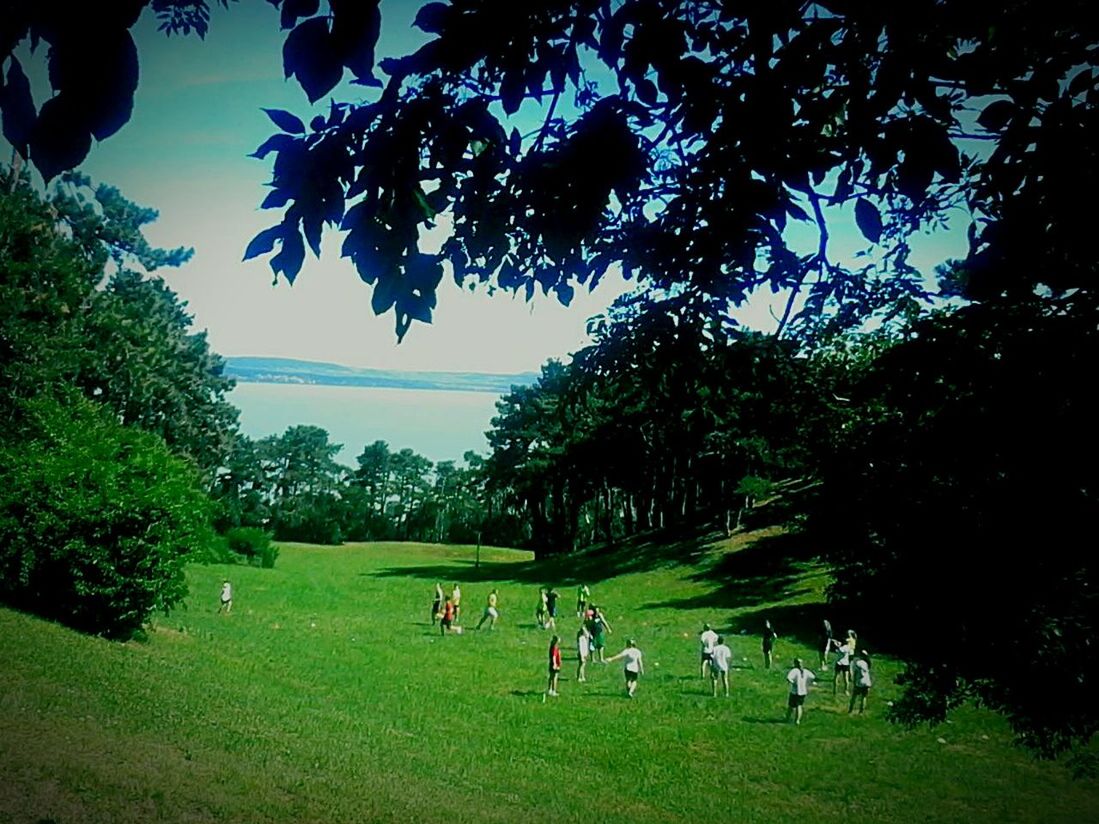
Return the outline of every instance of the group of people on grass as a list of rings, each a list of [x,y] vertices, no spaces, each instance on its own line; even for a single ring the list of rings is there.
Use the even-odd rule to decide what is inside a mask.
[[[602,609],[591,601],[591,589],[584,583],[577,588],[576,616],[581,621],[576,633],[577,683],[587,682],[587,665],[593,660],[606,664],[624,660],[625,693],[630,699],[635,695],[639,679],[644,673],[643,654],[634,639],[628,639],[622,652],[607,658],[605,652],[607,635],[613,631]],[[842,642],[834,636],[830,622],[824,619],[821,626],[819,643],[821,672],[829,670],[829,660],[833,659],[833,696],[837,695],[841,684],[845,696],[850,696],[848,712],[864,712],[868,694],[872,684],[870,656],[865,649],[859,649],[857,632],[848,629]],[[711,681],[711,695],[730,695],[729,675],[732,668],[733,653],[725,638],[706,623],[699,634],[700,652],[699,674]],[[548,648],[548,675],[546,695],[557,697],[562,666],[561,637],[556,634],[560,596],[552,586],[541,588],[535,614],[536,625],[543,630],[554,630]],[[787,720],[800,725],[806,696],[818,675],[806,668],[801,658],[795,658],[786,678],[788,683]],[[449,596],[445,595],[441,584],[437,582],[431,608],[432,624],[439,623],[442,633],[461,632],[459,624],[461,589],[455,582]],[[771,670],[778,635],[770,620],[765,620],[762,634],[762,650],[764,669]],[[499,617],[499,592],[494,588],[488,596],[477,630],[487,622],[489,630],[494,629]]]

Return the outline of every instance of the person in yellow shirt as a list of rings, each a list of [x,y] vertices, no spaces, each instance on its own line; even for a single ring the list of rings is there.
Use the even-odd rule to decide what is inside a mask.
[[[486,620],[490,621],[489,626],[489,630],[494,629],[499,614],[497,605],[498,603],[498,593],[497,589],[493,589],[487,599],[486,606],[482,616],[476,628],[479,630]]]

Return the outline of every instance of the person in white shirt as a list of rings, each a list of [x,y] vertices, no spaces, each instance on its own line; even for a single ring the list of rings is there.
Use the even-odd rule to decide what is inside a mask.
[[[229,580],[225,578],[221,591],[219,613],[230,614],[232,607],[232,588]]]
[[[729,696],[729,673],[731,664],[732,654],[730,647],[726,645],[724,637],[718,636],[712,652],[711,669],[711,676],[712,694],[716,698],[719,680],[723,686],[725,698]]]
[[[803,713],[803,707],[805,699],[808,693],[810,684],[814,681],[816,676],[812,671],[805,669],[801,658],[794,658],[793,667],[787,674],[787,680],[790,685],[786,720],[790,721],[793,717],[795,725],[800,725]]]
[[[621,659],[625,659],[624,672],[626,684],[627,697],[633,698],[635,693],[639,676],[645,673],[642,660],[642,653],[636,646],[636,642],[632,639],[628,639],[626,648],[618,654],[605,660],[605,664]]]
[[[852,665],[854,677],[854,686],[849,705],[849,715],[854,709],[856,701],[859,701],[859,714],[864,712],[867,695],[872,684],[870,659],[867,650],[860,650]]]
[[[848,696],[850,689],[850,671],[857,644],[857,635],[854,631],[849,629],[844,642],[832,641],[838,655],[834,665],[833,696],[837,694],[838,683],[842,680],[844,687],[844,694]]]
[[[711,663],[713,650],[718,641],[718,635],[712,629],[707,622],[699,636],[700,646],[700,677],[705,678],[707,675],[707,667]]]
[[[586,626],[582,625],[577,633],[577,649],[578,663],[576,681],[581,682],[586,682],[586,666],[590,656],[591,650],[591,636]]]

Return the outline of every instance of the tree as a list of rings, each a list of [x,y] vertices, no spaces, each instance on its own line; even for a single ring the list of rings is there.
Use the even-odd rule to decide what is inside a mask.
[[[0,596],[5,602],[85,631],[123,639],[138,631],[154,610],[169,610],[185,596],[184,562],[199,557],[210,546],[209,505],[193,469],[172,455],[159,437],[120,425],[109,411],[71,391],[20,402],[0,441]]]
[[[237,411],[225,399],[233,383],[223,375],[224,361],[210,350],[204,333],[194,334],[185,304],[155,275],[142,275],[128,266],[176,265],[187,258],[189,251],[150,248],[141,230],[157,214],[131,203],[112,187],[91,188],[86,179],[69,174],[52,196],[44,201],[14,177],[14,190],[0,194],[0,289],[4,298],[0,316],[0,371],[8,388],[8,398],[30,397],[42,390],[63,383],[79,387],[89,398],[113,408],[122,422],[162,436],[176,453],[193,460],[209,480],[224,457],[236,425]]]
[[[843,447],[825,466],[814,531],[827,545],[837,573],[832,598],[860,613],[912,663],[906,675],[907,692],[895,711],[903,721],[942,720],[949,709],[970,698],[1007,714],[1022,741],[1047,755],[1087,742],[1099,727],[1099,714],[1086,699],[1099,676],[1092,651],[1099,613],[1095,557],[1089,541],[1099,510],[1092,478],[1099,450],[1094,424],[1099,407],[1087,381],[1099,356],[1096,324],[1032,301],[1011,308],[975,306],[918,323],[910,338],[882,352],[854,385],[851,400],[856,410]]]
[[[1086,2],[989,4],[955,0],[917,0],[888,6],[845,0],[759,0],[731,6],[709,0],[534,0],[519,7],[505,0],[458,0],[423,5],[414,22],[431,39],[415,53],[377,63],[387,80],[371,100],[334,104],[307,124],[289,112],[270,110],[279,131],[255,152],[274,157],[272,187],[263,207],[284,209],[283,220],[251,241],[246,257],[271,253],[272,270],[293,281],[310,246],[317,253],[325,224],[346,231],[343,252],[374,291],[374,310],[394,313],[398,336],[433,313],[445,261],[457,280],[570,299],[576,284],[594,286],[615,263],[659,288],[680,287],[739,303],[763,284],[790,295],[780,325],[792,320],[801,298],[805,323],[828,313],[840,325],[923,292],[923,282],[908,262],[908,238],[964,204],[974,218],[966,278],[972,295],[1027,294],[1039,283],[1059,294],[1091,285],[1086,223],[1071,194],[1095,183],[1096,25]],[[147,3],[135,0],[108,11],[53,2],[21,5],[8,21],[0,59],[8,67],[2,104],[5,135],[48,178],[80,162],[94,138],[107,138],[129,118],[138,60],[128,30]],[[286,37],[284,68],[316,103],[349,71],[357,82],[371,87],[380,17],[378,2],[278,3]],[[55,96],[36,110],[15,47],[33,37],[47,41]],[[879,266],[846,267],[830,253],[830,219],[851,221],[881,253]],[[208,3],[152,2],[167,32],[206,32]],[[446,215],[449,237],[437,253],[420,247],[420,231]],[[813,231],[815,243],[794,242],[790,221]]]

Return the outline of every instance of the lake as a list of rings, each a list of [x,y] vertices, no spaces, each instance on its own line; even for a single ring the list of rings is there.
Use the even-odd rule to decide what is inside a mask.
[[[331,442],[344,445],[336,460],[353,467],[363,447],[377,440],[385,440],[393,451],[408,447],[435,462],[446,460],[460,461],[464,452],[470,449],[486,455],[489,447],[483,433],[489,429],[498,396],[488,392],[477,392],[335,386],[310,384],[249,383],[240,382],[228,395],[229,401],[239,408],[241,431],[254,439],[282,433],[290,426],[300,424],[316,425],[328,431]]]

